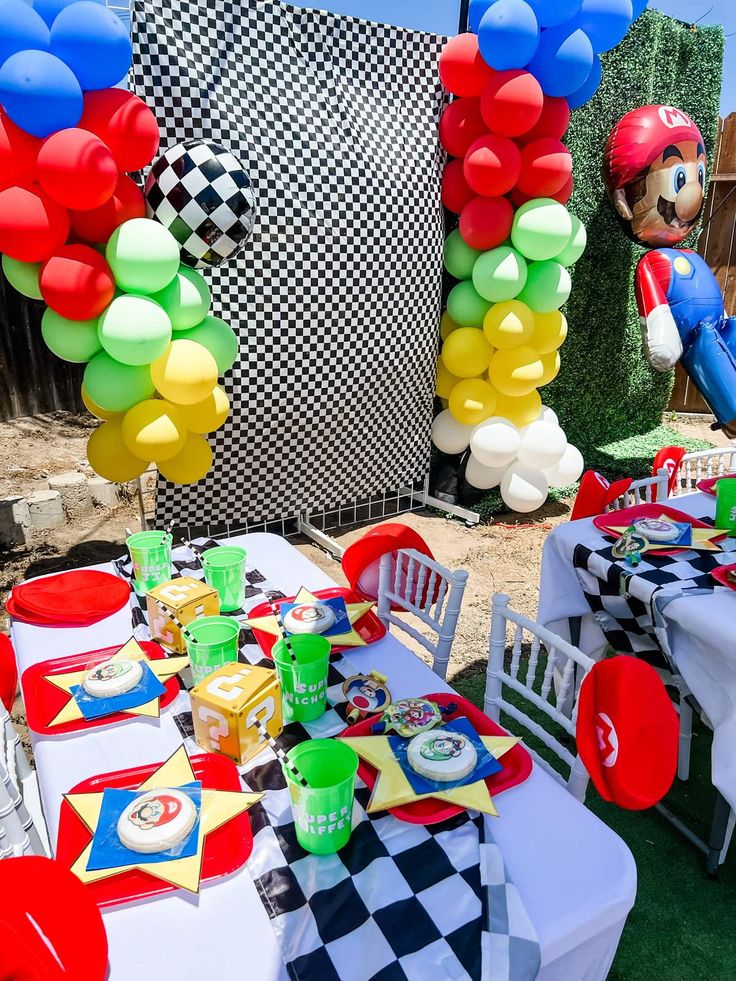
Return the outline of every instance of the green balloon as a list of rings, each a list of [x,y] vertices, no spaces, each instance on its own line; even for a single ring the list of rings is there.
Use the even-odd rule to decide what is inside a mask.
[[[495,303],[514,299],[524,287],[527,277],[527,263],[523,256],[513,248],[508,246],[501,246],[480,255],[475,264],[472,278],[476,291],[485,299]]]
[[[102,349],[98,337],[98,319],[83,321],[73,321],[62,317],[49,307],[43,314],[41,326],[42,335],[47,347],[58,357],[68,362],[79,363],[87,362]]]
[[[115,298],[99,318],[99,338],[101,345],[112,358],[125,365],[146,365],[162,355],[171,341],[172,335],[171,321],[166,311],[149,297],[130,294],[124,294]]]
[[[459,229],[455,229],[447,238],[444,247],[444,261],[445,267],[450,275],[460,280],[466,280],[471,278],[475,261],[482,253],[466,244],[460,234]]]
[[[516,211],[511,234],[513,246],[528,259],[537,261],[553,259],[565,248],[572,233],[572,217],[564,206],[553,199],[540,198],[529,201]]]
[[[482,327],[485,316],[492,304],[479,295],[471,281],[462,281],[451,290],[447,300],[447,311],[451,319],[461,326],[470,327]]]
[[[20,293],[28,298],[40,300],[42,296],[39,283],[40,272],[42,263],[32,263],[19,261],[2,254],[2,269],[9,283]]]
[[[199,325],[187,332],[186,339],[202,344],[213,356],[217,365],[218,375],[222,375],[230,369],[234,363],[238,353],[238,340],[237,336],[230,326],[222,320],[209,314]]]
[[[573,227],[571,235],[566,245],[561,252],[555,258],[557,262],[564,266],[569,267],[575,264],[585,251],[587,240],[587,234],[586,229],[581,220],[574,215],[570,215]]]
[[[165,309],[171,321],[173,331],[189,330],[201,322],[208,315],[211,299],[210,288],[201,274],[184,265],[180,265],[178,272],[172,281],[161,291],[151,297]]]
[[[100,351],[89,363],[84,371],[83,384],[91,400],[102,408],[112,412],[125,412],[138,402],[151,398],[156,390],[150,375],[149,366],[129,366],[116,361],[105,351]]]
[[[527,281],[525,287],[519,295],[518,299],[526,304],[534,311],[540,313],[548,313],[558,309],[568,300],[571,290],[571,278],[569,272],[557,262],[552,261],[533,262],[529,267]]]
[[[161,291],[172,281],[178,270],[180,262],[179,244],[170,232],[156,221],[144,218],[136,218],[125,222],[114,231],[107,244],[105,255],[115,277],[117,285],[127,292],[150,294]]]

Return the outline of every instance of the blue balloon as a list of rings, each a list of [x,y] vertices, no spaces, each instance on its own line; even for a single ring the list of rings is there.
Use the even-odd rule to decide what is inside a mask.
[[[49,31],[43,20],[34,10],[21,0],[10,0],[0,5],[0,66],[12,55],[28,49],[48,51],[49,46]]]
[[[583,0],[579,13],[575,18],[573,24],[587,34],[596,53],[607,51],[619,44],[625,36],[634,19],[632,0]]]
[[[594,54],[593,66],[587,80],[581,87],[571,94],[566,97],[571,110],[576,109],[587,103],[594,95],[599,87],[602,76],[602,67],[599,56]]]
[[[119,17],[112,11],[92,0],[80,0],[69,5],[56,17],[51,32],[51,52],[71,68],[84,91],[102,89],[114,86],[124,78],[130,67],[132,59],[132,46],[128,32]]]
[[[43,19],[50,29],[55,19],[61,11],[77,0],[33,0],[33,7]],[[99,3],[106,7],[105,0],[95,0]]]
[[[635,20],[642,14],[647,7],[649,0],[632,0],[633,18]]]
[[[526,0],[534,11],[540,27],[550,27],[559,25],[569,20],[579,12],[583,0]]]
[[[83,109],[83,98],[80,86],[71,70],[57,58],[48,52],[27,50],[13,55],[0,67],[0,102],[12,121],[22,129],[35,137],[44,138],[58,130],[76,126],[81,117]]]
[[[525,0],[496,0],[483,16],[478,33],[480,50],[486,62],[493,68],[497,70],[524,68],[535,54],[539,41],[539,26],[533,10]]]
[[[554,97],[567,96],[579,89],[587,80],[592,68],[594,54],[590,40],[582,30],[572,28],[570,24],[565,24],[558,27],[548,29],[542,33],[537,52],[528,66],[528,71],[537,78],[545,94]]]
[[[495,0],[470,0],[468,11],[468,25],[471,32],[478,34],[481,20],[483,16]]]

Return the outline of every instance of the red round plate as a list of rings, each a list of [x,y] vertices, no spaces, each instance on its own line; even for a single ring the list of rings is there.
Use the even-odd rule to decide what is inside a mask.
[[[205,882],[230,874],[243,866],[252,852],[253,842],[249,817],[247,811],[206,836],[204,845],[201,881]],[[107,907],[149,898],[156,895],[174,891],[176,887],[139,870],[130,870],[101,881],[87,884],[98,906]],[[203,788],[241,792],[243,788],[235,764],[224,756],[212,754],[192,756],[190,760],[196,779],[201,781]],[[69,869],[93,837],[67,802],[62,800],[56,858]],[[69,793],[100,792],[106,788],[135,789],[163,764],[155,763],[140,767],[96,776],[83,781],[72,788]]]
[[[26,613],[62,624],[89,625],[109,616],[126,605],[130,596],[130,584],[111,573],[87,569],[69,571],[28,581],[13,588],[13,598]]]
[[[716,493],[715,486],[717,481],[725,479],[736,479],[736,473],[732,473],[703,479],[696,485],[697,489],[707,494],[715,497]]]
[[[694,528],[712,528],[713,526],[680,511],[663,504],[649,503],[606,513],[593,518],[594,526],[609,535],[618,537],[619,533],[610,529],[614,528],[627,527],[636,521],[646,518],[658,518],[663,515],[673,521],[690,524]],[[692,546],[678,546],[673,548],[659,549],[649,554],[655,556],[667,556],[690,550]],[[725,534],[713,539],[716,543],[727,536]]]
[[[46,680],[46,676],[51,676],[85,668],[89,664],[107,660],[121,648],[119,644],[111,647],[38,663],[26,669],[22,677],[27,726],[38,734],[55,736],[112,724],[140,717],[130,713],[118,713],[93,720],[79,719],[53,727],[48,725],[68,701],[67,694]],[[164,708],[175,700],[180,690],[177,678],[173,677],[164,683],[165,691],[161,698],[160,707]],[[139,643],[150,659],[160,659],[166,656],[160,645],[150,641]]]
[[[484,780],[490,793],[495,796],[525,781],[531,773],[533,764],[531,756],[521,744],[517,744],[499,759],[503,769]],[[390,814],[407,823],[429,825],[447,820],[463,812],[462,807],[432,798],[427,798],[412,803],[388,809]],[[491,720],[478,708],[466,699],[453,693],[445,692],[418,696],[434,701],[443,707],[452,703],[457,704],[457,709],[444,717],[445,722],[465,716],[480,735],[510,735],[507,731]],[[371,727],[375,722],[375,716],[366,719],[344,730],[337,738],[371,735]],[[372,790],[376,781],[377,770],[364,760],[360,760],[358,774],[368,788]]]
[[[386,634],[386,629],[373,610],[369,610],[354,624],[354,628],[364,641],[369,644],[381,639]],[[365,603],[365,599],[352,590],[340,587],[336,587],[317,591],[313,593],[317,598],[326,599],[341,597],[348,603]],[[253,633],[264,654],[272,659],[272,649],[278,638],[264,631],[254,629]],[[268,616],[271,611],[268,603],[261,603],[250,611],[248,615],[249,620],[262,616]],[[332,645],[331,656],[336,656],[348,650],[355,650],[359,648],[343,645]],[[295,597],[276,600],[279,606],[294,602]]]
[[[720,584],[732,590],[736,591],[736,578],[732,581],[728,577],[729,572],[736,576],[736,565],[731,565],[727,566],[721,566],[711,571],[710,576]]]

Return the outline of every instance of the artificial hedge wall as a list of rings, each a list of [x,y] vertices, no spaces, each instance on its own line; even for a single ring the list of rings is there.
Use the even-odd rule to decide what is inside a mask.
[[[647,432],[660,425],[672,387],[673,375],[653,373],[643,357],[638,314],[634,293],[634,273],[644,248],[628,241],[605,194],[601,169],[605,144],[615,123],[629,110],[648,104],[671,104],[690,114],[702,131],[712,164],[716,140],[724,47],[723,30],[719,27],[694,28],[654,11],[646,11],[635,23],[620,46],[603,58],[603,81],[594,99],[574,113],[565,141],[573,154],[575,189],[569,207],[587,225],[588,248],[573,270],[572,294],[566,310],[570,330],[561,352],[562,366],[558,379],[542,392],[543,400],[554,408],[570,441],[582,450],[586,462],[602,444]],[[697,231],[684,246],[696,246]]]

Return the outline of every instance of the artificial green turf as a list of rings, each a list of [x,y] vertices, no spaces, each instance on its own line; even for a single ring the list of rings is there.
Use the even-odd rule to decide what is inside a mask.
[[[638,871],[638,891],[636,904],[630,913],[609,979],[613,981],[732,981],[736,976],[736,942],[733,935],[736,922],[736,840],[716,880],[707,878],[704,856],[655,811],[627,812],[603,801],[590,784],[586,805],[625,840],[634,855]],[[698,835],[707,840],[715,793],[710,781],[711,733],[696,721],[693,736],[690,780],[685,783],[677,781],[664,803]],[[482,708],[485,683],[485,664],[466,669],[452,681],[458,692]],[[517,735],[525,735],[514,721],[502,717],[501,721]],[[526,742],[535,749],[533,739],[524,737]],[[539,715],[529,711],[530,716],[539,720]]]

